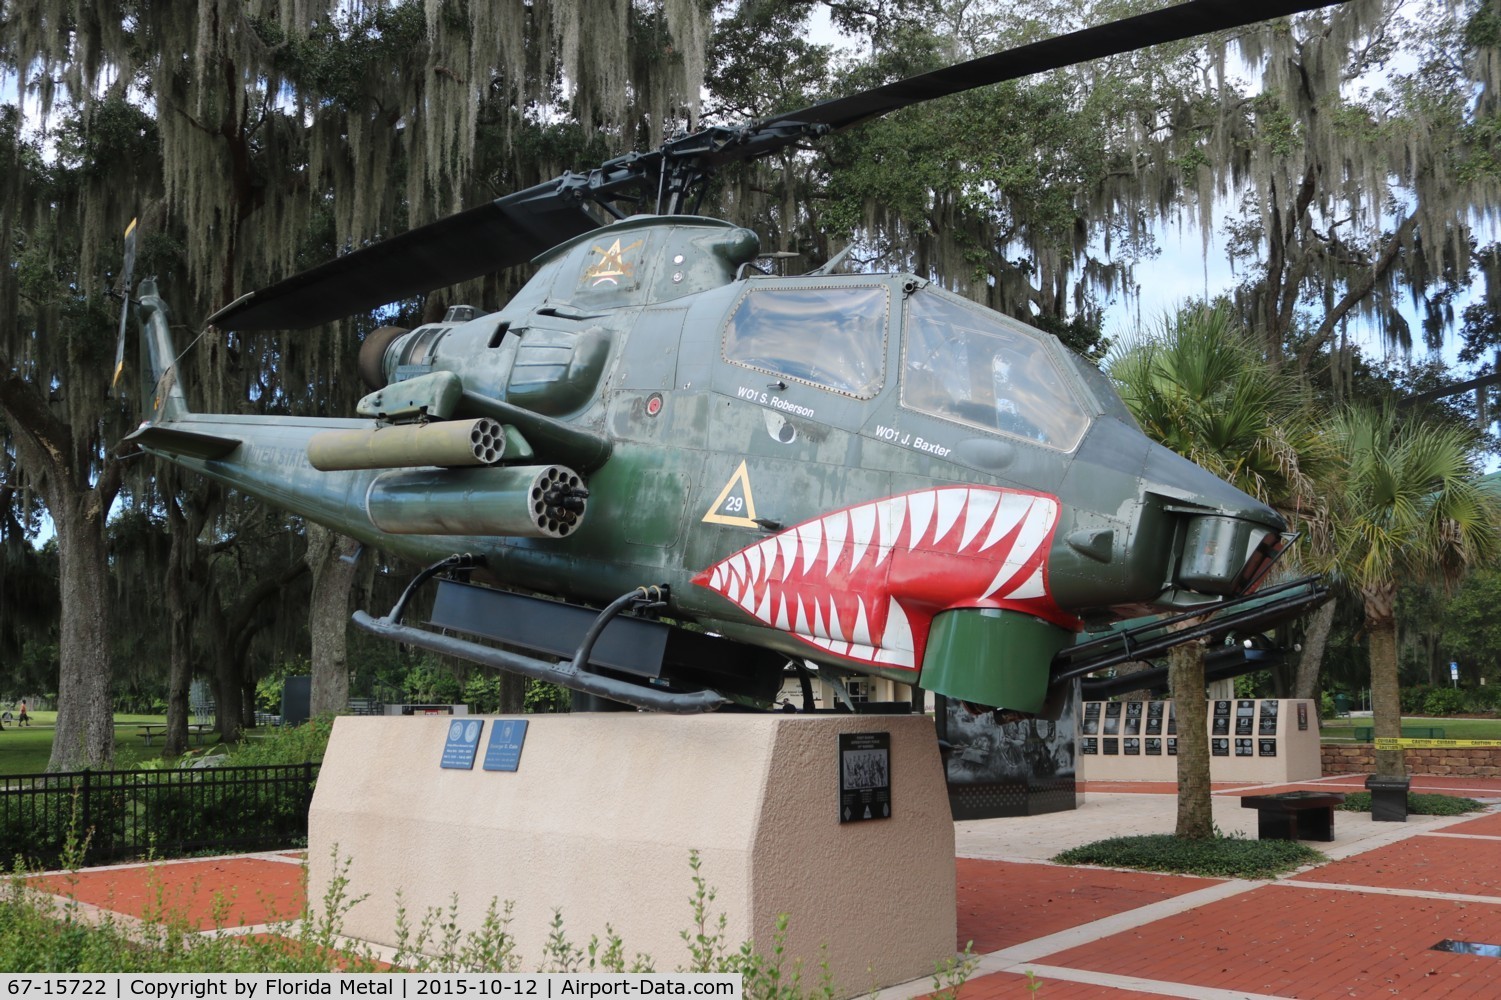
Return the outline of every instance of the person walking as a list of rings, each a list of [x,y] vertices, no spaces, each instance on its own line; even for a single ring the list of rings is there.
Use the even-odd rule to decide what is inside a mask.
[[[24,699],[19,702],[19,711],[16,721],[17,727],[29,727],[32,723],[28,714],[26,701]]]

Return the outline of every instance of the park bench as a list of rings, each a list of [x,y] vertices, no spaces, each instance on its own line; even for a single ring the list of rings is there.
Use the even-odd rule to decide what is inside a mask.
[[[1258,838],[1264,840],[1315,840],[1330,842],[1334,841],[1333,826],[1333,810],[1344,802],[1345,794],[1317,791],[1293,791],[1288,792],[1242,797],[1242,807],[1258,810]]]
[[[1445,739],[1445,731],[1443,727],[1431,726],[1427,727],[1417,726],[1402,726],[1401,731],[1402,738],[1433,739]],[[1362,726],[1353,728],[1353,737],[1356,742],[1371,742],[1374,737],[1374,726]]]

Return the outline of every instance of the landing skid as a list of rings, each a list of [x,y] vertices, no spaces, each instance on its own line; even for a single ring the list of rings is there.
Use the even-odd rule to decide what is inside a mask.
[[[624,594],[600,610],[440,578],[431,624],[448,632],[460,632],[504,643],[507,649],[402,623],[406,607],[417,588],[440,573],[477,568],[484,560],[467,554],[451,556],[417,574],[388,614],[378,619],[361,610],[352,616],[357,627],[384,638],[539,680],[640,709],[680,714],[714,711],[734,701],[769,704],[779,686],[781,657],[760,649],[702,633],[689,632],[650,617],[665,608],[666,586],[644,586]],[[528,653],[561,658],[551,661]]]

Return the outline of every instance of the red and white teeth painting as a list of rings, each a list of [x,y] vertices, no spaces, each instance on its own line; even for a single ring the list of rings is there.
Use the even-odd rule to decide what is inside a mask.
[[[996,487],[956,486],[918,490],[838,510],[793,526],[739,551],[699,573],[692,581],[720,594],[762,622],[836,656],[879,666],[918,669],[933,616],[946,609],[984,607],[1024,611],[1062,624],[1072,620],[1051,600],[1046,560],[1059,518],[1059,501],[1051,495]]]

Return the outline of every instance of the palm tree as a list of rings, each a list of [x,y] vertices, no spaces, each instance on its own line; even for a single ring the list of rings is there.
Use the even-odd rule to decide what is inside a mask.
[[[1325,448],[1310,416],[1306,398],[1291,373],[1270,366],[1224,305],[1186,309],[1162,321],[1153,336],[1131,343],[1111,356],[1108,373],[1120,384],[1122,397],[1147,435],[1294,519],[1309,516],[1313,491],[1309,470],[1320,462]],[[1177,770],[1179,789],[1176,832],[1179,837],[1206,838],[1213,835],[1208,736],[1202,709],[1205,687],[1202,643],[1192,642],[1175,647],[1169,654],[1169,683],[1179,705]]]
[[[1370,665],[1374,730],[1377,738],[1400,738],[1399,674],[1396,641],[1396,595],[1400,581],[1452,586],[1472,567],[1494,559],[1501,550],[1501,497],[1483,488],[1471,454],[1473,435],[1461,427],[1398,421],[1392,413],[1356,408],[1340,414],[1329,427],[1340,458],[1331,496],[1329,530],[1316,547],[1325,569],[1359,595],[1363,603]],[[1407,777],[1403,750],[1377,750],[1376,771],[1380,778],[1400,780]]]

